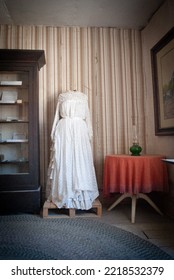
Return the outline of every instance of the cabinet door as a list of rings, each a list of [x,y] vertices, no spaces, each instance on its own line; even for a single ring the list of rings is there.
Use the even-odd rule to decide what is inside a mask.
[[[45,63],[44,50],[15,50],[1,49],[0,52],[0,212],[12,211],[39,212],[40,206],[40,196],[41,188],[39,182],[39,134],[38,111],[38,92],[39,86],[38,81],[39,71]]]
[[[29,173],[29,108],[29,72],[20,71],[14,72],[2,72],[1,70],[0,75],[0,175],[25,174]]]

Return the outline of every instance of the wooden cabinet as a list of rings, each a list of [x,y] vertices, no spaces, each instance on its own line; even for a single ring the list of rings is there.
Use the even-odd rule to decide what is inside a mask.
[[[40,50],[5,50],[1,49],[0,52],[0,212],[5,212],[9,211],[16,212],[38,212],[40,208],[41,187],[39,181],[39,138],[38,115],[38,91],[39,87],[38,80],[38,72],[45,63],[45,58],[44,51]]]

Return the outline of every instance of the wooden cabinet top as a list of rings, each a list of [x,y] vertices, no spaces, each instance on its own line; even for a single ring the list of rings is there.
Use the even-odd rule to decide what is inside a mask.
[[[23,63],[35,63],[37,66],[39,71],[46,63],[44,50],[30,50],[12,49],[0,49],[0,61],[6,63],[12,62]]]

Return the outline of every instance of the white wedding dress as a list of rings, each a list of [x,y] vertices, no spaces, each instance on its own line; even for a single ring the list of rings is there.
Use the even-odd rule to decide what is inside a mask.
[[[51,156],[48,172],[47,192],[49,193],[48,201],[52,202],[59,208],[67,208],[84,209],[86,210],[92,208],[92,203],[99,195],[94,167],[90,140],[92,136],[92,129],[90,119],[87,96],[83,93],[75,91],[70,91],[59,95],[56,111],[51,134],[52,143]]]

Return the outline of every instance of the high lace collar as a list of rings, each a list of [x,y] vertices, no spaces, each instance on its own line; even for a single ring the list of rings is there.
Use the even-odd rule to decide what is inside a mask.
[[[67,91],[69,92],[61,93],[58,98],[60,102],[62,102],[66,100],[73,100],[86,101],[88,99],[86,94],[83,93],[78,91]]]

